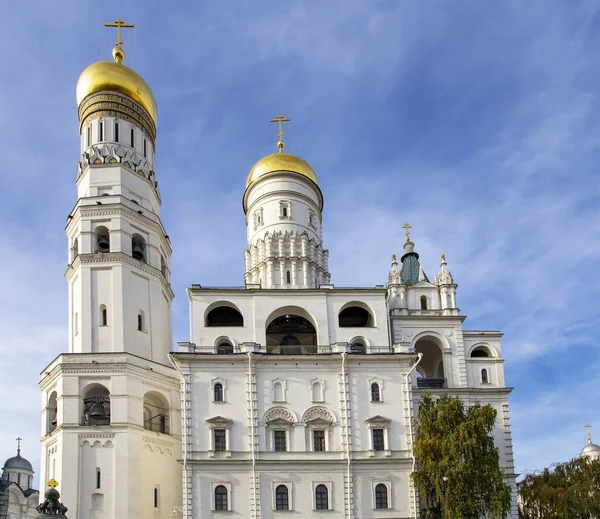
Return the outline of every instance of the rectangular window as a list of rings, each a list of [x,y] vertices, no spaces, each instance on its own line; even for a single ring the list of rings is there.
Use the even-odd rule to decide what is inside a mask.
[[[147,143],[146,139],[144,139],[143,144],[143,154],[145,158],[147,155]]]
[[[133,128],[132,128],[130,133],[131,141],[131,147],[134,148],[135,146],[135,132]]]
[[[286,434],[286,430],[276,430],[273,432],[274,436],[274,450],[277,452],[283,452],[287,451]]]
[[[99,121],[98,128],[98,137],[99,141],[103,141],[104,140],[103,133],[103,122],[101,121]]]
[[[115,122],[114,127],[114,140],[115,142],[119,142],[119,123],[117,122]]]
[[[384,430],[382,429],[373,429],[372,432],[373,446],[373,450],[378,451],[382,451],[385,449],[384,442]]]
[[[226,429],[214,429],[214,450],[217,452],[226,452]]]
[[[87,126],[86,133],[86,145],[88,148],[91,144],[91,124]]]
[[[314,451],[317,452],[321,452],[325,451],[325,431],[323,430],[314,430],[313,433],[313,437]]]

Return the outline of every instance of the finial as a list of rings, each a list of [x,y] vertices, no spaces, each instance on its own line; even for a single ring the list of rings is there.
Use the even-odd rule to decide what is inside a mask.
[[[18,444],[17,453],[18,456],[20,456],[21,448],[21,444],[22,438],[20,437],[19,436],[16,440]]]
[[[585,426],[588,432],[588,443],[592,443],[591,432],[591,428],[592,426],[588,424],[585,425]]]
[[[404,228],[406,232],[406,242],[409,242],[410,240],[410,233],[409,229],[413,228],[407,223],[405,223],[404,226],[401,227]]]
[[[396,254],[392,254],[392,262],[397,262],[397,258]]]
[[[442,263],[446,262],[445,254],[441,254],[441,259]]]
[[[280,113],[276,118],[270,120],[270,122],[279,124],[278,141],[277,146],[279,150],[279,153],[283,153],[284,144],[283,139],[284,131],[283,133],[282,124],[284,122],[290,122],[291,119],[285,117]]]
[[[114,60],[119,63],[123,62],[125,57],[125,53],[121,47],[123,43],[121,39],[121,28],[132,28],[135,26],[132,24],[125,24],[122,19],[118,19],[113,23],[105,23],[105,27],[117,28],[117,41],[114,48],[112,52]]]
[[[57,487],[58,486],[58,482],[53,478],[47,482],[47,486],[53,489]]]

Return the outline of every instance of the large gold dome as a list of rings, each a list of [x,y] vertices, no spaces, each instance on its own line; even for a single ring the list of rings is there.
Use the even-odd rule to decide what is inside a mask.
[[[300,174],[308,178],[318,186],[318,179],[312,167],[304,160],[294,155],[286,153],[274,153],[259,160],[254,166],[250,172],[248,177],[246,186],[247,188],[254,182],[263,176],[276,171],[288,171]]]
[[[78,107],[88,95],[98,92],[105,91],[117,92],[129,97],[141,105],[149,113],[156,126],[158,113],[155,99],[149,86],[135,71],[116,61],[102,61],[94,63],[86,68],[80,76],[77,85],[76,94]]]

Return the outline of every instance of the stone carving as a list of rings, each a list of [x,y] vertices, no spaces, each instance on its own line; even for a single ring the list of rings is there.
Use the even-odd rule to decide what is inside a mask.
[[[334,422],[334,418],[329,410],[325,408],[321,407],[313,407],[305,412],[302,421],[305,423],[316,421],[328,422],[330,423]]]
[[[265,414],[264,418],[264,422],[267,423],[275,421],[284,421],[290,423],[294,423],[295,419],[294,415],[288,410],[282,407],[275,407],[268,410]]]
[[[108,143],[98,143],[90,146],[84,151],[78,166],[77,178],[82,174],[85,167],[90,165],[107,164],[114,164],[119,163],[140,174],[152,182],[155,187],[154,176],[154,171],[150,169],[150,165],[146,159],[136,151],[132,149],[118,144]]]

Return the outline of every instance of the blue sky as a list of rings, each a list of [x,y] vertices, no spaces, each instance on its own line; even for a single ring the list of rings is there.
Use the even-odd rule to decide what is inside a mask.
[[[23,453],[39,468],[39,372],[59,353],[67,350],[66,217],[76,201],[75,178],[79,149],[75,86],[80,72],[92,61],[109,58],[115,34],[105,35],[104,23],[120,17],[137,25],[125,34],[126,63],[140,73],[153,89],[160,109],[156,172],[163,198],[162,219],[172,240],[175,341],[188,340],[187,285],[243,285],[244,216],[240,206],[246,175],[256,160],[275,150],[275,128],[267,120],[281,112],[293,119],[286,135],[289,151],[305,157],[317,172],[325,198],[324,241],[329,250],[332,281],[339,286],[371,286],[386,282],[391,253],[401,251],[404,221],[413,224],[413,241],[431,278],[444,251],[458,286],[458,302],[467,328],[502,330],[507,384],[516,387],[510,398],[516,467],[520,472],[576,456],[586,440],[584,425],[590,422],[600,443],[599,336],[600,185],[598,181],[600,134],[599,86],[600,8],[596,2],[571,0],[465,0],[460,2],[409,0],[252,0],[62,2],[6,0],[0,4],[0,132],[1,224],[0,362],[0,461],[13,454],[17,435],[24,437]]]

